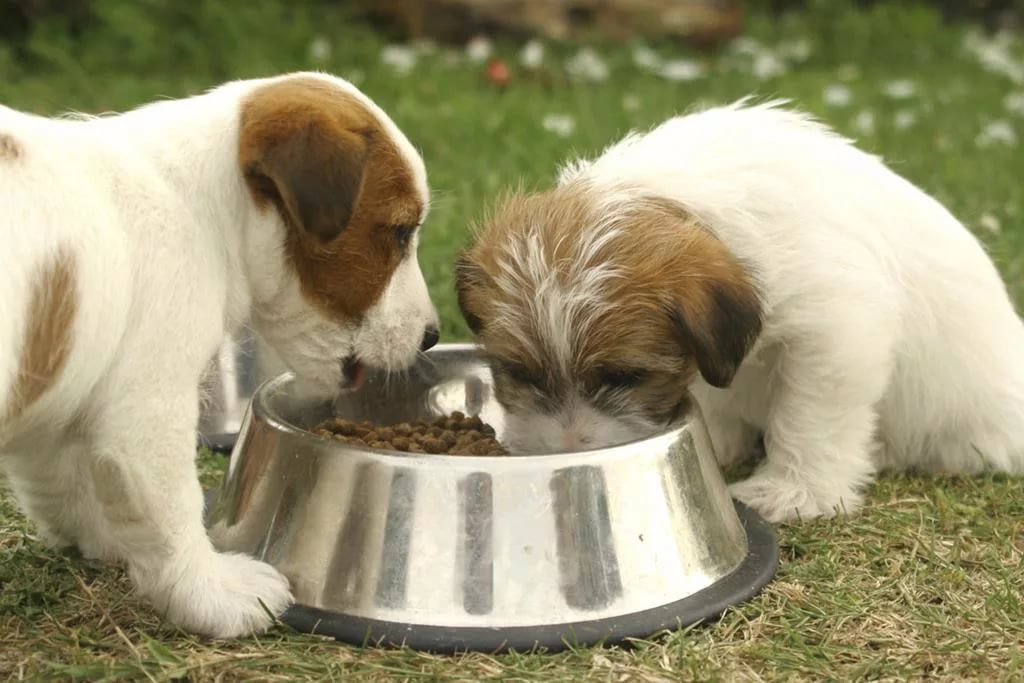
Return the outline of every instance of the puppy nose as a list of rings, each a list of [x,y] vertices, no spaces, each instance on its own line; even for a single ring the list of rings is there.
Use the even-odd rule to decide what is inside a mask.
[[[435,346],[439,340],[439,329],[435,326],[429,326],[425,331],[421,341],[420,350],[425,352]]]

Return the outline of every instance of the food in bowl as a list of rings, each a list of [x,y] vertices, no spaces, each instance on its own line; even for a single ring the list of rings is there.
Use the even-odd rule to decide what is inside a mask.
[[[312,431],[318,435],[347,443],[362,445],[377,449],[414,453],[478,456],[507,455],[507,451],[497,439],[495,430],[476,416],[468,416],[458,411],[432,420],[419,420],[391,425],[376,425],[368,421],[356,422],[337,417],[325,421],[317,425]]]

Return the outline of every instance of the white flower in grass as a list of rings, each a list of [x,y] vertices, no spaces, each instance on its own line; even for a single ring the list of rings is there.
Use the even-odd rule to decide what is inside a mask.
[[[904,79],[899,80],[893,80],[884,85],[883,91],[887,96],[893,99],[906,99],[912,97],[916,92],[916,85],[911,81]]]
[[[328,39],[322,36],[317,36],[311,41],[308,49],[308,53],[310,61],[321,64],[327,62],[330,58],[332,50],[331,45]]]
[[[591,47],[584,47],[565,64],[569,75],[578,80],[592,82],[603,82],[608,78],[609,68],[603,59]]]
[[[734,54],[751,58],[750,71],[757,79],[765,80],[777,77],[786,73],[789,63],[800,62],[804,61],[810,57],[812,50],[810,42],[804,39],[780,43],[772,49],[749,37],[741,37],[733,41],[730,48]]]
[[[737,54],[742,54],[752,56],[761,53],[764,49],[758,41],[748,36],[741,36],[734,39],[730,45],[730,49]]]
[[[874,133],[876,129],[876,118],[873,112],[869,110],[863,110],[856,115],[853,124],[856,130],[862,134],[866,135],[870,135]]]
[[[542,125],[544,129],[557,135],[560,137],[567,138],[574,132],[576,123],[572,116],[563,114],[548,114],[543,117],[542,121]]]
[[[632,52],[632,59],[634,64],[638,67],[653,71],[661,67],[662,61],[658,54],[648,47],[640,45],[634,48]]]
[[[917,114],[910,110],[906,109],[901,109],[894,114],[893,121],[894,127],[899,130],[904,130],[913,126],[917,121]]]
[[[778,53],[783,57],[792,60],[801,62],[806,60],[812,55],[812,48],[810,42],[805,39],[800,39],[781,43],[777,47]]]
[[[991,233],[999,233],[1001,230],[1001,222],[998,217],[991,213],[984,213],[979,218],[978,225],[982,228]]]
[[[776,55],[768,51],[758,54],[754,59],[752,70],[754,76],[761,80],[765,80],[777,77],[786,72],[786,64]]]
[[[999,33],[992,37],[987,36],[979,31],[971,31],[965,36],[964,43],[965,50],[974,56],[983,68],[993,73],[1000,74],[1019,84],[1024,83],[1024,61],[1015,55],[1013,47],[1016,39],[1012,33],[1005,31]]]
[[[994,120],[985,125],[976,138],[975,142],[978,147],[989,147],[995,145],[1001,145],[1015,147],[1018,141],[1018,136],[1012,124],[1006,120]]]
[[[389,45],[382,48],[380,56],[382,62],[386,64],[401,74],[407,74],[412,71],[416,65],[418,57],[416,52],[411,46],[397,45]]]
[[[849,88],[844,85],[838,84],[834,84],[826,87],[823,92],[823,99],[826,105],[837,107],[847,107],[851,102],[852,98],[852,94]]]
[[[465,50],[467,56],[471,61],[479,63],[488,59],[493,51],[493,44],[489,39],[483,36],[476,36],[467,43]]]
[[[526,43],[521,50],[519,56],[519,60],[522,65],[529,69],[536,69],[540,67],[544,58],[544,45],[539,40],[533,39]]]
[[[675,81],[689,81],[698,79],[704,75],[704,69],[700,64],[692,60],[680,59],[668,61],[662,64],[657,70],[658,75],[668,80]]]
[[[641,99],[635,95],[628,94],[622,97],[622,103],[623,109],[630,112],[634,112],[639,110],[641,106]]]
[[[1024,116],[1024,91],[1010,93],[1004,98],[1003,102],[1004,106],[1009,112],[1020,116]]]

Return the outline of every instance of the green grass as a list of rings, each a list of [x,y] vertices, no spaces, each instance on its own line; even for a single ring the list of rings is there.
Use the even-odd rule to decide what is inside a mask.
[[[808,50],[806,59],[786,59],[786,73],[760,80],[752,72],[752,58],[732,50],[706,57],[665,45],[650,46],[666,58],[695,59],[706,66],[707,76],[689,82],[670,82],[634,65],[631,46],[596,46],[611,72],[603,83],[575,83],[561,66],[577,48],[549,46],[543,69],[527,73],[514,61],[518,45],[498,46],[514,67],[512,86],[501,92],[482,80],[479,67],[443,50],[421,55],[413,72],[402,76],[380,60],[381,39],[351,28],[336,10],[315,14],[304,2],[288,13],[275,3],[257,2],[227,14],[217,2],[198,3],[196,13],[181,17],[156,2],[130,4],[103,0],[96,3],[103,22],[74,44],[55,25],[34,35],[24,55],[0,46],[0,103],[39,112],[120,110],[154,98],[193,93],[224,79],[301,68],[323,68],[351,77],[393,115],[426,157],[435,199],[420,254],[449,341],[469,338],[454,305],[450,267],[471,223],[493,195],[518,182],[535,187],[549,182],[558,163],[573,154],[592,154],[631,128],[643,128],[700,103],[721,103],[749,93],[792,98],[876,153],[951,207],[988,244],[1018,302],[1024,292],[1024,116],[1012,95],[1024,100],[1024,85],[984,69],[963,47],[966,28],[941,26],[929,10],[883,8],[867,14],[818,1],[819,10],[777,22],[755,16],[748,33],[774,54]],[[654,637],[628,649],[585,649],[556,654],[469,655],[453,659],[410,652],[354,648],[280,629],[265,636],[228,643],[203,641],[172,630],[134,597],[122,572],[43,548],[7,496],[0,501],[0,676],[15,678],[258,680],[330,679],[356,675],[379,678],[678,680],[835,679],[839,680],[929,678],[1001,680],[1024,679],[1024,487],[1019,479],[885,477],[872,487],[866,509],[855,517],[781,527],[782,561],[778,577],[759,597],[728,612],[717,624]],[[1005,122],[1019,143],[979,146],[978,135],[991,122]],[[576,128],[565,138],[541,125],[547,115],[570,115]],[[331,57],[318,63],[308,58],[309,43],[319,35],[331,43]],[[912,81],[915,94],[900,100],[886,93],[892,81]],[[839,84],[849,90],[848,106],[830,105],[826,90]],[[204,477],[215,484],[224,462],[204,454]],[[1018,46],[1010,55],[1021,65],[1024,55]]]

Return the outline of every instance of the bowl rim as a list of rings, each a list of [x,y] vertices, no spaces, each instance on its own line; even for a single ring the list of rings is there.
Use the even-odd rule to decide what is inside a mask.
[[[603,448],[542,454],[513,454],[489,456],[412,453],[388,449],[380,449],[360,444],[342,443],[300,427],[282,417],[269,405],[270,397],[283,386],[294,381],[296,377],[295,372],[287,371],[260,384],[253,395],[249,409],[252,417],[266,423],[276,431],[285,433],[294,438],[338,452],[342,451],[355,452],[385,461],[399,461],[404,463],[445,464],[466,463],[488,464],[517,462],[523,464],[538,462],[550,463],[555,458],[566,464],[575,461],[592,462],[605,459],[614,459],[622,455],[637,456],[637,447],[646,444],[657,445],[675,441],[693,426],[694,422],[702,422],[703,416],[696,402],[691,402],[691,408],[686,415],[668,428],[651,435]],[[449,352],[480,352],[477,344],[461,342],[439,344],[425,354]]]

